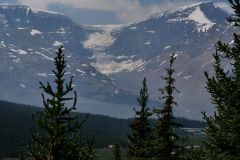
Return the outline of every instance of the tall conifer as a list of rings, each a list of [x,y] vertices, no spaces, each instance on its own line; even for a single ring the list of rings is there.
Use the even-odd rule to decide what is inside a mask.
[[[176,58],[175,54],[171,54],[169,68],[166,68],[167,76],[161,78],[165,81],[166,85],[165,87],[159,89],[162,95],[163,96],[159,98],[163,100],[163,108],[161,109],[155,109],[154,111],[156,114],[158,118],[157,122],[156,122],[153,134],[154,140],[153,138],[152,151],[152,157],[157,160],[175,160],[180,159],[179,156],[179,152],[181,147],[177,145],[177,141],[179,138],[175,133],[175,128],[179,126],[179,125],[174,122],[173,107],[177,104],[174,99],[173,95],[175,91],[177,91],[175,87],[175,80],[173,77],[174,72],[174,68],[173,66]]]
[[[76,109],[77,95],[75,90],[71,96],[71,93],[73,90],[72,84],[73,76],[68,83],[65,83],[66,62],[64,56],[62,47],[60,47],[56,53],[56,56],[54,60],[55,68],[53,72],[55,76],[54,85],[52,86],[48,81],[46,86],[40,81],[40,87],[46,94],[42,94],[44,109],[42,112],[39,112],[33,116],[33,119],[39,129],[39,132],[32,132],[32,136],[33,142],[29,144],[28,151],[26,157],[31,159],[38,160],[90,160],[94,158],[92,153],[93,149],[93,144],[91,143],[85,144],[81,139],[81,132],[82,126],[86,120],[80,121],[78,114],[73,113]],[[69,107],[70,103],[65,103],[69,101],[73,101],[73,104]],[[23,159],[23,156],[20,157]]]
[[[129,157],[138,159],[143,158],[149,157],[148,146],[149,145],[148,141],[151,134],[151,129],[149,121],[149,118],[152,114],[147,106],[149,96],[146,82],[146,78],[144,78],[138,99],[137,99],[139,104],[140,110],[138,110],[134,109],[136,114],[134,119],[133,120],[132,124],[130,124],[130,127],[132,131],[131,135],[128,136],[130,143],[129,142],[128,155]]]
[[[207,142],[205,142],[204,152],[206,160],[240,160],[240,34],[233,33],[234,43],[231,45],[224,43],[220,41],[216,44],[216,52],[213,56],[215,60],[214,69],[215,67],[215,74],[212,78],[206,71],[205,73],[207,80],[207,89],[211,96],[212,103],[215,107],[216,111],[214,115],[208,117],[204,111],[203,116],[207,123],[207,126],[205,130],[209,138]],[[235,14],[228,19],[232,24],[238,28],[240,27],[240,0],[229,0],[234,10]],[[225,64],[225,62],[230,62],[230,66],[231,70],[226,71],[222,64],[223,60]]]

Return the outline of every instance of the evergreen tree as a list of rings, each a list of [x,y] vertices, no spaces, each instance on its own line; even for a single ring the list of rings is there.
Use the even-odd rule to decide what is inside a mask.
[[[175,79],[173,78],[174,70],[173,66],[175,59],[176,59],[175,54],[172,54],[170,58],[170,63],[169,68],[166,68],[167,76],[161,78],[166,82],[166,86],[160,89],[159,90],[163,96],[159,98],[162,99],[164,103],[163,104],[163,108],[161,109],[154,109],[154,113],[156,113],[158,120],[155,125],[154,131],[153,132],[153,136],[154,138],[152,142],[152,156],[154,159],[161,160],[175,160],[180,159],[179,152],[181,148],[181,147],[177,145],[177,140],[180,138],[174,133],[174,129],[180,126],[174,122],[173,109],[173,107],[178,104],[174,101],[173,93],[174,95],[174,90],[178,92],[174,85],[175,83]]]
[[[121,148],[119,144],[120,143],[115,143],[113,153],[114,151],[114,159],[112,160],[121,160]]]
[[[93,151],[93,142],[87,143],[82,142],[81,137],[81,130],[83,125],[87,118],[80,122],[78,114],[73,113],[76,109],[77,95],[75,90],[71,96],[71,93],[73,90],[72,84],[73,76],[67,84],[65,81],[64,76],[66,72],[66,63],[63,52],[63,48],[61,46],[56,53],[56,56],[54,60],[55,66],[53,72],[55,76],[54,85],[55,89],[48,81],[46,86],[40,81],[40,88],[44,91],[46,95],[42,94],[44,109],[44,111],[36,113],[33,117],[33,119],[39,129],[39,132],[32,132],[32,138],[33,142],[28,146],[28,152],[26,156],[31,159],[38,160],[90,160],[94,158],[92,153]],[[73,104],[71,106],[67,106],[71,104],[67,101],[73,101]],[[21,154],[21,160],[23,157]]]
[[[212,103],[215,107],[216,111],[214,115],[208,117],[204,111],[203,114],[203,118],[207,121],[207,126],[205,130],[208,136],[208,141],[204,143],[204,151],[205,159],[210,160],[240,160],[240,94],[240,34],[233,33],[234,43],[231,45],[224,43],[220,41],[216,44],[216,53],[213,55],[215,60],[214,68],[215,70],[215,76],[211,77],[206,71],[205,75],[207,79],[207,89],[211,96]],[[240,0],[229,0],[234,10],[235,14],[228,19],[234,25],[239,28],[240,26]],[[223,60],[224,62],[229,61],[232,69],[227,72],[222,64]]]
[[[181,153],[181,156],[183,160],[205,160],[203,154],[203,152],[201,148],[194,148],[192,145],[191,148],[185,148],[183,153]]]
[[[149,143],[148,143],[151,133],[151,127],[149,122],[149,118],[152,114],[147,106],[148,100],[149,94],[148,96],[148,91],[146,82],[146,78],[144,78],[140,92],[139,98],[137,99],[139,104],[140,110],[138,110],[134,109],[136,115],[135,116],[132,123],[131,122],[130,127],[132,131],[131,135],[128,136],[130,142],[129,144],[128,153],[128,157],[135,158],[140,158],[140,157],[144,158],[149,157],[148,147]]]

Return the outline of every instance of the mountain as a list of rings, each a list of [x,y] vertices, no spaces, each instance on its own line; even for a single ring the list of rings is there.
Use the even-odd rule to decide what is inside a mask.
[[[0,50],[1,59],[0,68],[0,99],[21,103],[35,105],[39,106],[42,105],[38,81],[44,82],[53,80],[53,75],[51,72],[53,65],[52,61],[56,49],[63,44],[65,48],[66,59],[68,64],[66,76],[74,75],[74,85],[79,97],[78,110],[82,112],[88,112],[113,116],[114,117],[129,117],[133,115],[133,107],[137,105],[136,100],[136,95],[139,91],[143,77],[147,78],[151,101],[150,107],[160,105],[158,98],[160,94],[158,90],[163,84],[161,76],[165,74],[164,67],[167,67],[168,58],[171,53],[175,52],[177,57],[176,70],[177,87],[180,92],[176,97],[179,105],[175,110],[177,116],[183,116],[194,119],[201,119],[201,111],[205,110],[212,114],[213,108],[210,102],[210,97],[205,88],[205,78],[203,72],[206,70],[213,72],[212,66],[213,62],[212,53],[215,52],[214,44],[220,39],[228,43],[232,43],[232,33],[237,30],[225,20],[229,15],[224,5],[210,2],[202,2],[173,10],[158,13],[146,18],[130,24],[120,25],[105,25],[89,26],[77,24],[68,17],[60,13],[35,9],[26,6],[18,5],[0,5],[0,25],[1,29]],[[226,62],[224,63],[227,71],[231,66]]]
[[[9,101],[40,106],[42,103],[39,85],[39,80],[46,84],[46,81],[53,81],[53,72],[52,74],[54,52],[59,46],[64,45],[65,49],[66,59],[68,65],[67,68],[66,77],[74,76],[74,87],[78,94],[79,100],[79,110],[83,112],[99,113],[119,117],[129,117],[132,113],[132,106],[136,104],[136,96],[130,92],[122,89],[115,85],[114,80],[103,74],[90,65],[91,61],[91,52],[83,47],[83,43],[87,37],[86,31],[79,25],[66,16],[60,13],[35,9],[26,6],[18,5],[0,5],[0,25],[1,29],[0,34],[0,53],[1,57],[0,64],[0,98]]]
[[[162,84],[161,76],[165,74],[164,68],[168,65],[168,58],[171,53],[176,53],[177,59],[175,66],[176,70],[177,87],[180,92],[176,97],[179,105],[175,110],[176,114],[196,119],[201,119],[201,111],[205,110],[210,113],[214,112],[210,101],[210,97],[205,88],[206,84],[206,80],[203,74],[205,70],[212,72],[213,70],[212,66],[213,62],[212,53],[215,52],[214,44],[219,40],[229,43],[232,43],[232,34],[236,29],[232,25],[228,23],[226,19],[229,15],[223,6],[210,2],[203,2],[172,10],[155,14],[144,19],[128,25],[114,26],[95,26],[89,27],[89,33],[88,38],[84,43],[84,47],[94,53],[92,65],[100,72],[114,78],[117,86],[132,92],[137,92],[141,80],[145,77],[147,77],[152,100],[160,97],[158,89]],[[226,62],[226,67],[229,67]]]

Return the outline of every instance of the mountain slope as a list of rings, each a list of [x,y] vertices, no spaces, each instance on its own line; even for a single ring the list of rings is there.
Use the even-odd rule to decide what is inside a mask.
[[[231,42],[231,36],[235,29],[226,21],[226,17],[230,14],[217,5],[212,2],[199,3],[173,10],[153,15],[143,20],[114,29],[107,33],[109,37],[113,40],[111,44],[100,50],[96,50],[93,45],[89,49],[94,52],[94,60],[91,64],[102,73],[108,75],[116,80],[116,84],[135,93],[139,87],[138,85],[143,77],[147,77],[149,84],[152,99],[157,99],[159,95],[158,89],[161,83],[161,76],[165,73],[164,69],[167,65],[169,55],[173,52],[177,54],[176,70],[177,88],[181,91],[180,95],[176,96],[180,106],[176,110],[176,114],[197,119],[201,119],[201,111],[206,110],[211,113],[213,109],[211,106],[209,96],[205,88],[205,79],[203,74],[204,70],[212,71],[212,54],[214,51],[214,44],[220,39],[226,42]],[[106,34],[104,29],[100,34]]]
[[[89,112],[106,114],[114,116],[125,116],[127,117],[131,115],[132,107],[128,107],[134,105],[136,97],[131,93],[123,90],[115,85],[113,80],[97,71],[95,68],[90,65],[91,59],[88,57],[92,54],[88,50],[84,48],[82,43],[86,37],[86,31],[79,25],[75,23],[65,15],[59,13],[34,9],[26,6],[16,5],[0,5],[0,25],[1,29],[0,34],[0,53],[1,57],[0,70],[0,91],[1,89],[0,98],[10,101],[18,102],[40,106],[42,103],[38,82],[40,81],[44,82],[53,80],[53,75],[51,71],[53,67],[53,59],[55,50],[60,46],[64,44],[67,63],[68,64],[66,76],[70,78],[71,75],[74,75],[74,85],[76,90],[79,95],[79,102],[80,110],[84,112]]]

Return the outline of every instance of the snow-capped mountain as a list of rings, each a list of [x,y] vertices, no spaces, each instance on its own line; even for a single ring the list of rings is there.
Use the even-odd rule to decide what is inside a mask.
[[[0,70],[0,99],[28,104],[41,105],[41,99],[38,81],[46,82],[46,80],[52,80],[53,76],[51,72],[53,66],[52,62],[55,50],[61,45],[64,45],[68,66],[66,75],[74,75],[74,83],[76,91],[79,93],[79,111],[110,115],[117,117],[128,117],[133,114],[132,107],[136,102],[136,95],[139,91],[143,77],[147,77],[150,95],[152,100],[158,100],[159,94],[158,88],[163,84],[161,78],[165,73],[164,69],[167,65],[169,55],[174,52],[177,55],[176,68],[177,89],[182,93],[176,96],[179,106],[176,110],[176,115],[196,119],[200,119],[202,110],[212,111],[208,94],[205,88],[205,79],[203,73],[204,70],[212,71],[214,44],[219,40],[232,43],[232,33],[235,29],[232,25],[227,22],[226,18],[229,14],[224,7],[215,4],[211,2],[200,3],[169,11],[156,14],[131,24],[121,25],[109,25],[87,26],[77,24],[65,15],[59,13],[34,9],[26,6],[16,5],[0,5],[0,53],[1,57]]]
[[[115,85],[114,80],[103,74],[90,65],[91,61],[91,52],[84,47],[83,43],[86,38],[86,31],[79,25],[75,23],[65,15],[59,13],[34,9],[26,6],[16,5],[0,5],[0,54],[1,58],[0,67],[0,99],[28,104],[36,105],[40,106],[42,103],[38,81],[46,82],[47,80],[51,81],[53,78],[52,70],[53,66],[53,59],[55,51],[59,46],[64,45],[65,49],[66,59],[68,63],[67,76],[74,75],[74,85],[76,90],[79,94],[79,106],[80,111],[104,114],[121,117],[128,117],[131,113],[132,107],[136,100],[135,96],[129,92],[123,90]]]
[[[89,28],[90,31],[87,40],[83,43],[85,48],[94,52],[91,65],[104,74],[108,75],[116,80],[116,84],[122,88],[136,93],[139,88],[139,84],[144,77],[147,77],[152,98],[155,99],[160,96],[158,90],[162,83],[161,76],[165,74],[164,68],[168,63],[168,58],[171,53],[176,53],[177,58],[176,67],[176,72],[175,76],[177,80],[177,86],[181,93],[176,97],[180,107],[176,109],[176,114],[196,119],[200,119],[202,110],[212,111],[213,107],[210,104],[210,99],[205,87],[206,86],[203,72],[206,70],[211,71],[213,62],[212,54],[215,50],[214,45],[218,40],[231,43],[234,27],[225,20],[230,15],[221,5],[210,2],[204,3],[199,3],[177,9],[153,15],[144,19],[128,25],[99,27],[95,26],[95,32],[93,32],[93,28]]]

